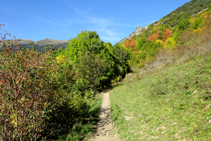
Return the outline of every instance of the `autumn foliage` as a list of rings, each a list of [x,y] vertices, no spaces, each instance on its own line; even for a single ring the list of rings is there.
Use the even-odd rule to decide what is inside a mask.
[[[153,35],[148,37],[146,40],[149,41],[156,41],[158,38],[158,34],[153,34]]]
[[[124,47],[131,49],[133,52],[135,49],[136,45],[136,41],[133,39],[128,40],[130,41],[126,41],[124,45],[126,46]]]
[[[6,31],[5,34],[1,35],[1,42],[3,49],[1,49],[0,58],[0,122],[0,126],[1,136],[3,140],[35,140],[41,136],[42,128],[45,117],[45,109],[49,106],[50,102],[48,100],[50,94],[52,94],[52,85],[47,76],[48,75],[48,71],[52,69],[50,64],[47,63],[48,59],[48,55],[43,55],[33,50],[21,49],[23,50],[18,50],[18,44],[17,40],[6,40],[6,35],[12,36]],[[16,48],[16,52],[14,52],[14,48]]]
[[[164,42],[166,42],[167,39],[171,36],[172,32],[171,30],[167,29],[166,32],[164,32],[162,37]]]
[[[67,92],[67,84],[70,85],[74,80],[71,79],[75,76],[69,76],[71,69],[66,69],[57,64],[55,59],[51,55],[50,51],[43,53],[24,48],[19,49],[19,44],[17,39],[8,39],[7,36],[12,36],[7,32],[0,34],[1,40],[0,51],[0,140],[9,141],[23,141],[28,140],[32,141],[37,140],[42,140],[46,137],[58,136],[58,134],[69,132],[76,121],[83,117],[79,112],[75,111],[81,110],[81,106],[88,111],[86,106],[82,105],[84,101],[80,101],[80,106],[75,101],[75,108],[72,104],[70,100],[63,88],[64,86]],[[56,132],[55,128],[59,128]],[[1,29],[3,25],[0,25]],[[77,98],[78,102],[79,98]]]

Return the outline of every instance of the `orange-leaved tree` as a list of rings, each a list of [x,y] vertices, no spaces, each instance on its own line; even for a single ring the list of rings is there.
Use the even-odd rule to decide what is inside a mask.
[[[167,29],[166,32],[164,32],[162,37],[164,42],[166,42],[167,39],[171,36],[172,32],[171,30]]]
[[[130,41],[126,41],[124,45],[126,46],[124,47],[131,49],[133,52],[135,49],[136,45],[136,41],[133,39],[128,40]]]
[[[158,35],[156,34],[154,34],[146,38],[147,41],[156,41],[158,39]]]

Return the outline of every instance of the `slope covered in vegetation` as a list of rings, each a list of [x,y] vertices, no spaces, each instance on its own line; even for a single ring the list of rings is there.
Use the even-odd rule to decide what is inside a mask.
[[[177,26],[177,25],[180,21],[189,17],[190,16],[194,17],[193,16],[198,14],[200,12],[206,9],[211,6],[211,1],[209,0],[190,0],[192,1],[188,2],[175,10],[170,13],[162,18],[163,19],[161,19],[157,22],[159,23],[163,22],[162,23],[167,26],[173,27]]]
[[[195,17],[188,17],[179,22],[178,25],[173,28],[169,28],[164,31],[160,30],[166,26],[152,24],[150,36],[146,37],[146,31],[138,40],[138,44],[134,39],[125,43],[124,45],[132,50],[133,54],[133,60],[137,60],[139,61],[133,64],[134,68],[137,64],[142,68],[136,69],[133,68],[134,72],[126,77],[125,81],[115,88],[110,92],[112,113],[112,118],[117,128],[120,135],[121,139],[126,140],[210,140],[211,122],[211,110],[210,106],[211,102],[210,68],[211,54],[211,9],[209,8]],[[136,50],[136,47],[140,47],[140,50]]]
[[[165,67],[161,70],[156,70],[156,72],[142,76],[138,81],[134,76],[130,76],[133,81],[125,82],[122,85],[115,88],[110,92],[111,105],[112,111],[112,118],[122,140],[199,140],[210,140],[211,134],[211,91],[210,75],[211,71],[210,66],[211,57],[210,53],[205,57],[197,57],[186,62],[182,63],[181,62],[176,65],[172,64]]]
[[[211,5],[211,1],[209,0],[202,1],[200,0],[194,0],[187,3],[169,14],[160,20],[148,26],[148,27],[144,32],[121,44],[121,46],[128,48],[128,50],[130,50],[132,55],[132,59],[130,60],[130,64],[133,68],[134,66],[139,67],[143,67],[145,63],[146,63],[154,59],[156,55],[164,50],[174,50],[176,46],[181,46],[183,45],[185,41],[182,35],[185,31],[188,32],[192,32],[196,34],[199,34],[203,32],[202,27],[205,22],[206,19],[208,21],[207,16],[210,10],[209,6]],[[206,10],[206,12],[202,12],[201,10]],[[201,13],[199,15],[199,9]]]

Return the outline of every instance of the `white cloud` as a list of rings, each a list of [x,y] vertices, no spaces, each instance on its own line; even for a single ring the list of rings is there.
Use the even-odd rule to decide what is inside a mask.
[[[117,36],[120,35],[118,33],[113,31],[109,29],[102,29],[99,31],[101,35],[102,34],[104,36],[101,36],[102,40],[105,40],[109,42],[117,42],[121,39]]]
[[[87,23],[91,24],[92,28],[92,30],[93,28],[95,32],[96,30],[98,34],[99,34],[103,41],[112,42],[117,42],[121,39],[117,36],[119,36],[119,33],[114,30],[115,29],[114,25],[115,26],[119,25],[119,23],[117,23],[112,20],[107,19],[103,18],[91,17],[86,17],[87,20],[84,22]]]
[[[88,30],[89,29],[93,31],[97,31],[97,32],[100,36],[103,41],[110,42],[117,42],[121,39],[117,36],[119,36],[119,33],[111,29],[114,29],[114,26],[124,26],[124,24],[120,23],[117,22],[111,19],[102,18],[90,16],[88,16],[81,11],[80,9],[76,8],[74,8],[75,12],[79,14],[79,17],[73,21],[69,21],[71,23],[68,26],[68,27],[74,23],[80,24],[83,25],[88,26]],[[62,31],[67,28],[67,27],[62,30]],[[85,13],[87,13],[86,11]],[[65,20],[67,21],[69,20]],[[82,17],[84,18],[81,18]]]

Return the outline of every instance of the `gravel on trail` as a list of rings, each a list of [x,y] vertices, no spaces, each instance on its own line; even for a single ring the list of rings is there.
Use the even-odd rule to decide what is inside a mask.
[[[100,110],[99,116],[99,120],[97,124],[97,128],[96,132],[92,138],[91,137],[90,141],[120,141],[120,140],[116,132],[115,133],[115,128],[113,127],[113,123],[111,119],[110,101],[109,96],[109,92],[107,91],[103,93],[103,98]]]

